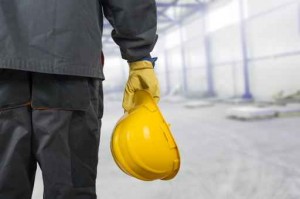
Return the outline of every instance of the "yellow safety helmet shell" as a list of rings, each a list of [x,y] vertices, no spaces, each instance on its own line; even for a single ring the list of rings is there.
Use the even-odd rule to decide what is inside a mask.
[[[169,180],[175,177],[179,170],[180,166],[180,158],[179,151],[171,132],[169,126],[164,119],[158,107],[149,93],[145,91],[137,91],[135,95],[135,107],[130,112],[125,114],[117,123],[112,136],[111,143],[111,151],[115,161],[122,171],[131,176],[144,181],[150,181],[159,179],[164,180]]]

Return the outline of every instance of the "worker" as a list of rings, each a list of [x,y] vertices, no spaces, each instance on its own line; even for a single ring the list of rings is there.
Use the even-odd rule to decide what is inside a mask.
[[[153,68],[155,60],[150,54],[154,47],[157,40],[157,17],[155,0],[21,0],[0,0],[0,199],[31,199],[33,190],[37,163],[42,171],[44,186],[44,199],[97,199],[95,184],[97,175],[98,153],[100,138],[101,119],[103,114],[103,100],[102,81],[104,80],[102,58],[101,59],[102,45],[101,40],[104,15],[113,26],[112,37],[119,46],[123,58],[128,61],[130,70],[128,81],[125,87],[123,105],[124,110],[128,111],[133,107],[132,103],[135,90],[148,90],[158,103],[159,97],[159,85]]]

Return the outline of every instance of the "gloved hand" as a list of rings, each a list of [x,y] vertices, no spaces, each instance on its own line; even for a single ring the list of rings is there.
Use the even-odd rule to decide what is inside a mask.
[[[152,63],[149,61],[136,61],[138,62],[134,62],[130,63],[130,71],[129,76],[124,93],[123,103],[123,107],[126,112],[127,112],[133,108],[133,101],[134,93],[139,90],[145,90],[152,94],[152,96],[157,103],[159,103],[158,102],[160,98],[160,90],[159,85]]]

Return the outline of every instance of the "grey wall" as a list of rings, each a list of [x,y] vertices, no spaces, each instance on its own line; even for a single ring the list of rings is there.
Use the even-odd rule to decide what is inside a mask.
[[[300,34],[300,27],[299,14],[300,6],[299,1],[275,0],[244,0],[244,6],[245,16],[244,17],[246,53],[247,52],[246,60],[243,60],[243,46],[241,34],[239,0],[234,0],[220,3],[218,2],[208,7],[205,17],[200,15],[200,12],[184,22],[184,25],[176,27],[160,37],[160,40],[154,53],[160,56],[158,73],[161,80],[163,90],[165,93],[173,90],[179,90],[183,93],[195,95],[208,92],[208,82],[207,67],[211,67],[214,90],[216,94],[221,97],[237,97],[242,96],[245,92],[244,64],[247,62],[249,69],[249,80],[251,93],[255,98],[265,100],[271,99],[274,94],[282,90],[288,93],[294,92],[300,88]],[[166,78],[171,79],[166,82]],[[231,13],[230,17],[227,13]],[[218,23],[222,24],[218,27]]]

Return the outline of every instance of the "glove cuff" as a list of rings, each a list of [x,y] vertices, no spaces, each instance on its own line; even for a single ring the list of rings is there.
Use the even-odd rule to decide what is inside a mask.
[[[135,61],[137,62],[133,62],[129,63],[130,69],[133,70],[149,69],[153,69],[153,64],[149,61]]]

